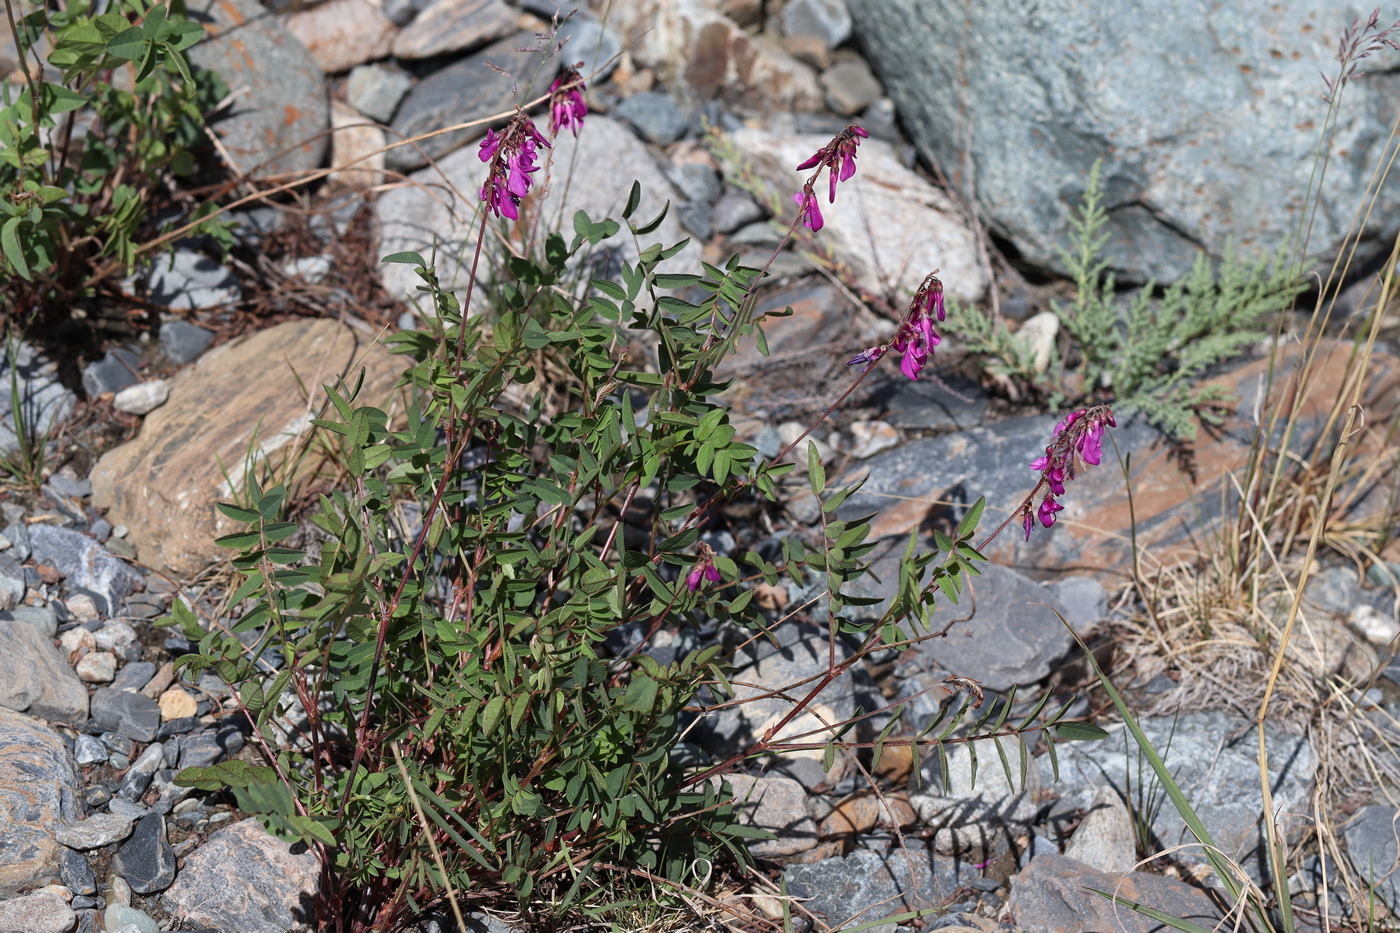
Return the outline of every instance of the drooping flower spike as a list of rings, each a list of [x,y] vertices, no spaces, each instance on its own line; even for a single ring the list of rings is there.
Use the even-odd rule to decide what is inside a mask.
[[[481,161],[490,163],[487,178],[480,191],[480,197],[490,211],[501,217],[518,220],[518,207],[522,198],[528,193],[531,182],[530,175],[539,169],[535,164],[538,146],[550,147],[528,116],[521,112],[515,115],[499,133],[490,129],[480,145],[479,157]]]
[[[868,371],[891,348],[903,354],[900,365],[901,370],[910,380],[915,380],[941,340],[941,336],[933,329],[933,319],[944,320],[946,313],[943,295],[943,285],[936,271],[926,277],[912,300],[894,337],[888,345],[867,348],[849,359],[846,365],[864,365],[862,372]]]
[[[561,128],[568,128],[576,136],[588,111],[585,103],[583,94],[585,87],[576,66],[564,67],[549,88],[550,127],[552,136],[557,136]]]
[[[941,336],[933,329],[933,316],[940,321],[944,320],[946,314],[943,297],[943,285],[935,272],[926,277],[913,299],[891,345],[894,349],[903,353],[900,369],[910,379],[914,381],[931,356],[935,347],[941,342]]]
[[[1057,498],[1065,493],[1065,484],[1075,478],[1078,464],[1099,465],[1102,459],[1102,437],[1106,427],[1116,427],[1116,421],[1110,407],[1101,405],[1072,412],[1056,425],[1051,442],[1045,453],[1030,464],[1030,468],[1042,473],[1041,483],[1048,489],[1038,507],[1032,512],[1034,492],[1022,507],[1020,517],[1028,541],[1037,519],[1043,527],[1051,527],[1063,506]]]
[[[714,553],[710,546],[701,541],[698,545],[699,557],[693,569],[686,577],[687,588],[691,591],[697,591],[704,581],[720,583],[723,578],[713,563]]]
[[[868,138],[868,132],[856,124],[850,124],[836,135],[831,142],[797,167],[798,172],[813,168],[819,169],[793,198],[802,211],[804,223],[813,231],[821,230],[823,219],[817,206],[814,186],[822,168],[827,169],[829,185],[829,203],[834,203],[838,182],[847,180],[854,175],[856,168],[855,160],[860,139]]]

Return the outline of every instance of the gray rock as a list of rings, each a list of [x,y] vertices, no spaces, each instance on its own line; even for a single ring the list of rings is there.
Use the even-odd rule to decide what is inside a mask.
[[[386,124],[390,122],[399,104],[410,90],[411,80],[404,71],[384,63],[372,63],[355,67],[349,74],[346,85],[346,101],[367,117]]]
[[[1123,875],[1105,874],[1059,854],[1046,854],[1036,858],[1013,879],[1010,905],[1012,917],[1018,928],[1044,933],[1080,933],[1087,930],[1111,930],[1126,933],[1163,933],[1170,928],[1124,905],[1113,903],[1094,891],[1109,892],[1210,929],[1220,923],[1222,915],[1205,892],[1174,878],[1140,872]]]
[[[239,729],[231,725],[223,725],[182,737],[179,741],[179,757],[178,764],[181,769],[191,767],[208,767],[240,751],[245,743],[245,737]]]
[[[84,851],[100,848],[125,839],[132,833],[133,821],[129,816],[113,813],[96,813],[82,820],[58,826],[54,837],[63,845],[73,850]]]
[[[615,116],[631,125],[645,141],[658,145],[668,145],[681,139],[689,128],[691,119],[671,95],[661,92],[649,91],[636,94],[622,102],[614,111]]]
[[[1098,871],[1113,873],[1132,871],[1137,861],[1136,843],[1133,822],[1127,807],[1114,788],[1105,785],[1098,788],[1091,801],[1088,811],[1066,847],[1064,854]]]
[[[1037,683],[1049,674],[1052,665],[1073,650],[1074,641],[1056,613],[1066,611],[1045,589],[1010,568],[994,563],[978,564],[981,574],[972,578],[956,606],[941,593],[936,596],[933,629],[938,630],[950,620],[971,617],[955,623],[946,637],[926,639],[915,646],[917,661],[927,669],[943,669],[978,680],[989,690],[1004,691],[1016,686]],[[873,552],[876,573],[847,585],[842,591],[854,596],[889,599],[899,582],[899,566],[907,541],[889,538]],[[847,609],[850,617],[867,622],[882,616],[886,602]]]
[[[85,498],[91,495],[92,487],[89,480],[68,475],[64,473],[54,473],[44,485],[45,491],[69,498],[78,499]]]
[[[729,189],[723,193],[711,207],[711,220],[715,229],[722,233],[730,234],[765,217],[767,212],[754,201],[750,194],[734,189]]]
[[[191,362],[204,352],[212,341],[214,336],[212,332],[181,320],[164,321],[159,328],[159,338],[162,351],[169,360],[181,365]]]
[[[1017,749],[1021,741],[1013,738],[952,746],[947,749],[946,771],[939,756],[929,752],[921,769],[921,791],[910,794],[909,800],[922,822],[936,830],[932,841],[937,852],[984,860],[1008,848],[1012,840],[1033,820],[1036,810],[1035,797],[1040,786],[1038,759],[1030,757],[1030,748]],[[1010,770],[1010,780],[994,742],[1000,743]],[[1023,759],[1026,767],[1023,784],[1020,770]]]
[[[139,820],[151,814],[151,809],[120,797],[112,797],[108,803],[108,808],[112,813],[128,817],[134,820]]]
[[[812,36],[820,39],[832,48],[839,46],[851,35],[853,25],[852,18],[844,0],[793,0],[785,5],[780,16],[780,25],[785,36]]]
[[[395,57],[405,60],[423,59],[450,53],[470,51],[510,33],[516,28],[515,12],[501,0],[433,0],[421,9],[410,24],[394,38],[392,48]]]
[[[1355,17],[1365,18],[1374,4],[1323,0],[1248,0],[1203,9],[1191,1],[1117,3],[1107,0],[1030,11],[1016,0],[997,0],[968,7],[959,0],[895,0],[851,5],[857,33],[916,142],[943,166],[957,166],[968,153],[982,211],[1030,263],[1063,271],[1058,251],[1064,244],[1092,162],[1101,157],[1110,222],[1105,253],[1115,269],[1136,280],[1171,281],[1188,271],[1201,244],[1218,257],[1228,240],[1265,253],[1291,240],[1299,222],[1325,108],[1320,70],[1333,75],[1339,34]],[[1348,83],[1329,149],[1333,152],[1308,244],[1316,257],[1335,257],[1385,145],[1391,102],[1400,97],[1400,71],[1380,66],[1364,80]],[[1400,190],[1384,190],[1370,216],[1356,259],[1363,264],[1389,248]],[[1302,100],[1319,119],[1298,120]]]
[[[414,137],[451,125],[478,120],[501,111],[503,103],[515,99],[515,80],[530,74],[539,56],[517,50],[533,46],[533,35],[519,33],[435,72],[414,87],[400,105],[392,126],[396,138]],[[485,125],[465,128],[420,141],[416,146],[402,146],[387,152],[387,165],[393,171],[408,171],[426,165],[429,158],[437,158],[486,134]]]
[[[139,693],[114,690],[110,688],[99,688],[91,698],[91,715],[96,728],[117,733],[140,742],[150,742],[154,740],[160,724],[160,711],[156,701]]]
[[[330,124],[329,101],[321,71],[305,47],[286,30],[277,17],[254,0],[196,0],[187,6],[189,18],[205,25],[207,38],[189,50],[190,64],[217,72],[229,86],[241,92],[227,114],[213,121],[236,170],[255,178],[320,168],[327,146],[327,131]]]
[[[788,894],[805,899],[805,908],[826,919],[834,930],[870,923],[898,913],[939,907],[961,882],[977,874],[967,863],[941,858],[931,858],[925,850],[912,847],[883,854],[868,850],[858,850],[845,858],[828,858],[811,864],[789,867],[783,877]],[[892,922],[865,928],[871,933],[894,933],[898,924]]]
[[[16,561],[4,555],[0,555],[0,608],[8,611],[17,608],[26,595],[28,588],[25,571]]]
[[[35,717],[78,725],[87,719],[88,697],[86,689],[73,671],[55,649],[51,641],[34,628],[21,622],[0,622],[0,707],[25,712]]]
[[[1047,588],[1064,607],[1066,620],[1081,636],[1107,615],[1108,603],[1106,590],[1098,580],[1085,576],[1072,576],[1060,579],[1048,584]]]
[[[1361,808],[1343,830],[1349,860],[1355,870],[1371,888],[1377,899],[1393,912],[1400,907],[1400,881],[1395,870],[1396,860],[1400,853],[1397,848],[1397,810],[1387,806],[1373,805]]]
[[[561,24],[556,39],[566,43],[558,59],[567,64],[581,63],[580,73],[589,85],[600,85],[615,68],[623,46],[622,39],[615,30],[591,17],[580,14]]]
[[[1144,717],[1139,722],[1144,733],[1171,770],[1186,797],[1225,855],[1245,868],[1256,881],[1269,877],[1258,820],[1262,806],[1257,763],[1258,739],[1250,722],[1220,710],[1169,717]],[[1121,726],[1111,729],[1111,736],[1103,741],[1059,744],[1059,783],[1051,788],[1084,809],[1090,807],[1095,789],[1108,783],[1134,808],[1145,814],[1149,793],[1161,794],[1149,768]],[[1271,725],[1266,728],[1272,792],[1281,832],[1292,835],[1302,829],[1315,783],[1316,756],[1308,739]],[[1190,842],[1192,846],[1175,857],[1200,861],[1193,838],[1173,806],[1166,801],[1151,814],[1154,850]]]
[[[736,653],[730,681],[734,688],[734,698],[745,702],[707,713],[704,722],[708,734],[703,744],[717,756],[733,755],[755,744],[813,688],[816,679],[826,671],[829,657],[828,634],[825,626],[797,623],[794,619],[779,627],[774,634],[779,646],[766,638],[757,638]],[[807,708],[772,737],[772,741],[822,742],[823,729],[854,716],[856,701],[853,676],[849,672],[829,685]],[[821,749],[789,753],[804,757],[821,758]],[[800,739],[791,738],[804,733],[815,733]],[[838,646],[838,657],[845,652],[844,646]]]
[[[719,174],[710,165],[694,162],[684,162],[670,166],[667,176],[682,194],[689,199],[708,205],[712,204],[721,196],[722,190]]]
[[[711,779],[714,783],[727,782],[737,805],[741,823],[773,833],[772,839],[749,842],[749,851],[757,857],[770,858],[794,855],[812,849],[817,844],[817,826],[807,802],[807,795],[802,786],[790,777],[733,774]]]
[[[56,893],[41,891],[15,898],[0,901],[0,929],[28,933],[71,933],[76,923],[76,916],[66,901]]]
[[[83,368],[82,381],[84,392],[90,399],[106,393],[114,393],[135,383],[139,380],[140,357],[138,352],[130,348],[120,347],[106,352],[101,359]]]
[[[117,411],[138,416],[144,416],[165,403],[169,397],[169,383],[162,379],[155,379],[129,386],[118,393],[113,400],[113,406]],[[94,530],[94,537],[102,538]]]
[[[825,93],[827,105],[833,112],[852,118],[881,98],[883,89],[879,81],[863,59],[848,59],[837,63],[823,73],[819,80]]]
[[[0,454],[10,455],[19,450],[19,437],[12,419],[14,407],[14,389],[18,389],[23,432],[29,444],[41,444],[70,416],[77,397],[60,382],[56,365],[28,344],[18,343],[12,366],[9,343],[0,342]]]
[[[123,876],[133,892],[144,895],[159,893],[169,888],[175,879],[176,871],[175,854],[167,838],[164,817],[156,812],[139,818],[129,839],[119,847],[113,867]]]
[[[140,573],[112,554],[90,537],[79,532],[49,525],[37,525],[30,530],[35,560],[52,565],[64,575],[69,586],[83,589],[94,595],[102,612],[108,617],[117,615],[122,601],[143,581]]]
[[[158,669],[154,662],[140,661],[135,661],[125,664],[110,685],[110,689],[138,692],[154,677]]]
[[[678,204],[673,207],[679,220],[686,231],[703,241],[709,239],[712,233],[712,225],[708,206],[701,202],[691,201],[686,201]]]
[[[179,310],[189,310],[210,307],[223,307],[237,302],[242,297],[237,279],[229,269],[196,251],[177,248],[172,254],[163,253],[153,262],[146,279],[150,300],[159,306]]]
[[[881,406],[884,419],[897,428],[908,430],[948,431],[965,429],[985,423],[990,402],[987,391],[972,381],[954,376],[945,379],[912,381],[892,373],[875,385],[874,397]]]
[[[1348,566],[1329,566],[1310,576],[1305,586],[1305,597],[1322,610],[1345,616],[1360,603],[1364,602],[1364,596],[1360,588],[1360,581],[1355,568]]]
[[[60,736],[53,729],[23,714],[0,708],[0,854],[0,897],[58,881],[60,845],[54,836],[56,826],[78,819],[82,805],[82,780]]]
[[[107,907],[104,916],[107,931],[115,931],[125,929],[132,933],[158,933],[159,925],[156,920],[141,910],[122,904],[112,904]]]
[[[85,856],[64,846],[59,851],[59,866],[61,883],[76,895],[91,895],[96,893],[96,880],[91,866]]]
[[[108,758],[108,750],[100,741],[92,736],[83,734],[77,737],[75,741],[74,752],[75,761],[80,767],[84,767],[104,763]]]
[[[7,553],[16,560],[22,562],[28,560],[31,554],[29,534],[27,526],[21,522],[13,522],[4,528],[3,535],[12,544]]]
[[[309,850],[293,855],[288,845],[269,836],[253,817],[212,833],[208,841],[187,856],[179,877],[163,897],[163,904],[172,914],[188,923],[251,933],[285,933],[300,924],[312,923],[311,903],[318,888],[319,869],[316,855]]]
[[[117,792],[117,797],[135,802],[140,800],[151,783],[156,772],[165,766],[165,748],[160,742],[150,744],[128,769]]]

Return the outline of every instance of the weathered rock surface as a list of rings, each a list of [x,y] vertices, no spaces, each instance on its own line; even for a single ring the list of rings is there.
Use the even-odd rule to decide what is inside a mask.
[[[1030,262],[1060,268],[1057,247],[1063,246],[1093,161],[1103,158],[1105,199],[1111,223],[1106,253],[1115,267],[1139,279],[1171,280],[1188,271],[1200,246],[1218,255],[1231,237],[1240,249],[1269,254],[1292,238],[1304,209],[1324,114],[1322,74],[1335,75],[1339,35],[1358,16],[1364,20],[1374,4],[1320,0],[1251,0],[1202,8],[1188,0],[1159,3],[1103,1],[1029,9],[1011,0],[966,5],[956,0],[851,3],[856,31],[916,142],[974,191],[985,215],[1013,239]],[[1329,151],[1329,166],[1308,241],[1315,255],[1331,260],[1337,253],[1385,143],[1400,85],[1400,72],[1382,69],[1347,85]],[[1370,218],[1362,254],[1387,250],[1400,190],[1384,190]]]
[[[162,895],[166,908],[187,923],[250,933],[283,933],[313,921],[312,903],[318,884],[318,862],[313,851],[294,855],[287,844],[269,836],[254,817],[215,832],[206,843],[189,855],[174,884]]]
[[[965,863],[941,857],[930,858],[927,852],[913,842],[906,848],[883,853],[862,849],[846,857],[828,858],[812,864],[789,867],[784,874],[788,894],[804,899],[805,908],[824,918],[835,930],[858,926],[909,911],[939,907],[958,885],[980,874]],[[894,933],[898,923],[891,922],[866,928],[871,933]]]
[[[1250,722],[1220,710],[1141,718],[1139,724],[1224,854],[1245,868],[1257,880],[1267,877],[1259,818],[1262,807],[1257,758],[1258,738]],[[1102,741],[1060,745],[1059,782],[1053,789],[1088,809],[1095,788],[1108,784],[1135,806],[1145,806],[1145,781],[1154,781],[1134,746],[1125,754],[1122,725],[1110,728],[1110,736]],[[1272,725],[1265,728],[1272,794],[1280,831],[1291,834],[1304,826],[1315,784],[1316,755],[1308,739]],[[1176,857],[1200,860],[1198,846],[1173,806],[1167,801],[1151,815],[1155,846],[1189,846]]]
[[[251,444],[258,462],[282,463],[299,454],[300,444],[325,399],[319,390],[309,402],[303,392],[344,377],[353,382],[362,367],[368,371],[358,403],[385,407],[402,364],[352,330],[330,319],[289,321],[211,351],[172,378],[170,402],[146,418],[138,438],[104,455],[92,473],[95,506],[110,509],[109,519],[129,527],[129,537],[146,563],[186,574],[229,555],[212,541],[235,528],[215,508],[215,502],[229,501],[240,493],[226,487],[223,468],[239,483]],[[300,460],[298,476],[318,467],[313,457]]]
[[[318,168],[326,148],[325,132],[329,124],[328,98],[320,68],[302,44],[278,22],[277,17],[254,0],[196,0],[187,6],[189,18],[206,26],[207,38],[189,50],[191,64],[217,72],[229,87],[240,91],[229,113],[214,123],[234,164],[233,168],[257,178]]]
[[[962,301],[976,301],[987,291],[988,277],[978,257],[976,238],[959,217],[951,199],[899,163],[891,145],[874,138],[862,140],[856,158],[857,170],[853,177],[839,184],[835,203],[828,203],[828,183],[825,176],[818,181],[817,194],[826,224],[818,234],[821,247],[847,266],[858,284],[871,293],[889,297],[896,308],[902,311],[926,275],[938,269],[947,295]],[[791,198],[812,171],[798,173],[795,168],[831,141],[829,136],[785,136],[754,129],[741,129],[729,135],[735,146],[765,179],[780,192],[788,220],[797,213]]]
[[[23,889],[59,882],[60,847],[54,833],[60,825],[76,820],[81,813],[83,784],[73,760],[56,731],[29,717],[0,707],[0,854],[0,895],[13,894]]]
[[[24,712],[34,717],[78,725],[87,719],[89,702],[87,691],[71,667],[65,662],[50,640],[35,628],[22,622],[0,622],[0,708]]]
[[[393,53],[398,59],[413,60],[472,49],[509,34],[515,29],[516,12],[500,0],[434,0],[393,41]]]
[[[1017,927],[1037,933],[1083,933],[1087,931],[1118,931],[1122,933],[1165,933],[1171,928],[1121,904],[1114,904],[1094,891],[1112,894],[1212,929],[1225,915],[1204,892],[1174,878],[1141,872],[1122,875],[1102,873],[1065,856],[1049,853],[1034,858],[1026,869],[1012,879],[1011,912]]]
[[[286,29],[302,43],[324,73],[331,74],[345,72],[357,65],[387,56],[398,29],[384,15],[379,5],[368,0],[330,0],[325,3],[288,15],[283,21]]]
[[[807,794],[798,782],[788,777],[733,774],[721,779],[729,784],[744,824],[771,832],[774,838],[749,843],[749,849],[756,857],[769,858],[794,855],[812,848],[816,843],[816,825],[807,803]]]

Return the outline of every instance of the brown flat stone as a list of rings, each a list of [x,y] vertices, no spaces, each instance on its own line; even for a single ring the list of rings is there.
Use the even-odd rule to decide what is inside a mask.
[[[218,513],[214,503],[236,501],[240,492],[227,488],[225,473],[240,486],[250,446],[264,460],[280,467],[291,456],[301,456],[294,473],[299,479],[313,475],[325,462],[315,451],[303,452],[301,442],[326,399],[319,387],[344,377],[353,383],[362,367],[368,371],[357,403],[385,408],[394,395],[392,387],[404,363],[353,330],[333,320],[292,320],[209,352],[172,379],[170,401],[146,419],[136,439],[104,455],[92,473],[94,506],[109,510],[109,520],[127,525],[141,559],[151,566],[185,576],[232,554],[214,544],[214,539],[239,527]]]

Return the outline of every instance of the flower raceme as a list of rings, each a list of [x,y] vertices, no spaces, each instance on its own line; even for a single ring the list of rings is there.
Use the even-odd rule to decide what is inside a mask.
[[[927,276],[916,293],[889,347],[902,353],[900,369],[910,379],[915,381],[935,349],[942,337],[933,329],[933,318],[943,322],[946,316],[942,283],[935,272]],[[848,360],[847,365],[864,364],[866,370],[885,355],[888,347],[878,346],[865,349]]]
[[[583,95],[585,87],[578,70],[578,66],[569,66],[561,71],[549,88],[550,130],[552,136],[557,136],[561,128],[568,128],[576,136],[587,113],[587,109]]]
[[[480,191],[481,199],[496,216],[518,220],[518,207],[522,198],[528,193],[531,182],[530,175],[539,169],[535,164],[538,146],[549,148],[550,144],[540,134],[528,116],[521,112],[515,115],[499,133],[490,129],[480,145],[479,157],[481,161],[490,163],[487,178]]]
[[[831,142],[797,167],[798,172],[813,168],[818,169],[793,199],[801,211],[805,225],[814,232],[820,230],[824,223],[814,192],[814,185],[823,167],[827,170],[829,182],[829,203],[834,203],[838,181],[848,180],[856,171],[855,159],[860,139],[868,138],[868,132],[856,124],[850,124],[833,138]]]
[[[1042,474],[1036,492],[1042,485],[1048,490],[1033,513],[1034,490],[1021,509],[1020,518],[1028,541],[1037,519],[1046,529],[1054,524],[1056,513],[1064,509],[1057,498],[1065,493],[1066,483],[1075,479],[1078,462],[1096,466],[1102,461],[1102,437],[1106,427],[1116,427],[1116,421],[1110,407],[1101,405],[1072,412],[1056,425],[1051,442],[1044,454],[1029,465]]]

